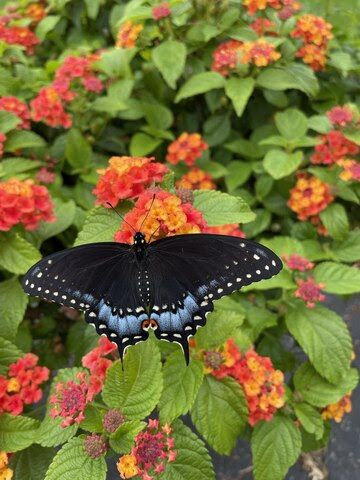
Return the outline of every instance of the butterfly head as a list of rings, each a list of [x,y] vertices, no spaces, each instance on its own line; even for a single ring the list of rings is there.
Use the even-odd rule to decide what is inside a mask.
[[[133,238],[133,242],[135,246],[143,246],[146,244],[145,235],[144,233],[140,232],[136,232]]]

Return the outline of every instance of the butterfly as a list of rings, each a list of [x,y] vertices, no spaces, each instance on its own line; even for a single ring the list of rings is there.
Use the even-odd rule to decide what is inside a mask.
[[[121,361],[128,347],[149,338],[149,329],[153,329],[158,339],[177,343],[182,347],[187,365],[189,361],[189,337],[195,335],[198,328],[205,325],[207,316],[214,308],[214,301],[254,282],[273,277],[283,268],[280,258],[269,249],[253,241],[237,237],[212,234],[188,234],[171,236],[148,243],[143,232],[135,232],[132,245],[114,242],[91,243],[67,249],[50,255],[37,262],[24,276],[22,284],[25,293],[83,311],[87,322],[95,328],[98,334],[104,335],[117,345]]]

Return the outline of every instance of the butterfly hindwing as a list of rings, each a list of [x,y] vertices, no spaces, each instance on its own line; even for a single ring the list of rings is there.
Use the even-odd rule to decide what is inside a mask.
[[[161,339],[179,343],[183,349],[188,361],[188,340],[190,336],[194,335],[198,327],[206,324],[206,314],[213,310],[213,300],[218,299],[254,282],[270,278],[279,272],[282,267],[282,262],[273,252],[261,245],[242,238],[217,235],[197,234],[199,235],[183,235],[165,238],[149,245],[152,283],[153,287],[152,292],[151,315],[157,322],[158,328],[155,332],[156,336]]]
[[[86,321],[94,327],[100,335],[105,334],[110,340],[117,344],[121,358],[127,347],[147,338],[149,333],[142,329],[142,321],[148,317],[145,311],[145,306],[134,287],[138,268],[133,261],[132,248],[128,245],[112,242],[104,242],[85,245],[68,249],[46,257],[33,266],[27,273],[23,280],[23,288],[28,294],[84,311]]]

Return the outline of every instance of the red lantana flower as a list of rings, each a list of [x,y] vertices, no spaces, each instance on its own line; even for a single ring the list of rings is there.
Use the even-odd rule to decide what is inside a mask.
[[[240,229],[238,224],[225,224],[227,225],[209,227],[209,226],[205,227],[203,231],[205,233],[216,234],[233,236],[241,238],[245,238],[246,236],[244,232]]]
[[[298,286],[297,291],[296,289],[295,295],[297,298],[301,298],[306,301],[306,306],[309,308],[315,308],[315,302],[318,301],[320,302],[325,300],[325,295],[321,294],[321,289],[325,287],[324,283],[316,284],[315,280],[312,276],[306,280],[299,279],[297,282]]]
[[[156,19],[156,21],[162,18],[164,18],[170,15],[171,14],[171,10],[169,7],[167,2],[163,2],[163,3],[154,7],[153,6],[152,14],[155,21]]]
[[[25,47],[26,53],[30,55],[34,53],[34,47],[40,43],[40,41],[32,31],[28,27],[22,26],[7,26],[5,22],[0,18],[0,39],[8,44],[13,45],[19,45]]]
[[[45,87],[40,90],[37,97],[30,102],[32,110],[32,119],[37,122],[42,121],[52,127],[62,126],[64,128],[70,128],[72,124],[72,120],[69,114],[65,113],[59,92],[52,86],[48,87]]]
[[[206,225],[201,213],[189,203],[182,204],[181,199],[171,193],[158,189],[150,189],[141,194],[135,205],[135,207],[126,214],[124,218],[130,225],[138,231],[141,226],[141,230],[145,235],[147,241],[173,235],[189,233],[200,233]],[[120,242],[131,243],[133,238],[133,231],[128,224],[124,222],[121,229],[115,235],[114,240]],[[152,200],[155,192],[156,198]],[[151,203],[152,205],[150,212],[149,211]]]
[[[17,115],[22,121],[17,127],[17,129],[29,129],[30,127],[29,118],[30,120],[30,112],[28,108],[27,104],[21,101],[17,98],[13,96],[5,96],[0,98],[0,110],[3,110],[11,112]]]
[[[183,188],[192,190],[203,189],[216,189],[216,184],[212,180],[211,175],[201,169],[197,167],[192,167],[187,173],[182,176],[180,180],[176,182],[176,188]]]
[[[13,226],[19,223],[23,224],[26,230],[33,230],[37,228],[40,221],[52,222],[56,220],[53,214],[53,206],[48,191],[45,186],[36,185],[32,180],[21,181],[15,177],[6,182],[0,182],[0,230],[7,231]]]
[[[315,146],[315,152],[310,159],[311,163],[328,165],[333,164],[350,155],[357,155],[360,151],[360,147],[356,144],[345,137],[341,131],[333,130],[326,135],[318,136],[322,143]]]
[[[243,42],[234,40],[229,40],[231,41],[224,42],[219,45],[218,46],[213,53],[213,61],[211,69],[219,73],[224,76],[228,76],[231,71],[235,69],[238,63],[240,50]]]
[[[288,267],[292,270],[305,271],[314,268],[315,264],[311,262],[307,259],[299,255],[295,254],[291,254],[290,256],[286,255],[283,255],[282,257],[286,263]]]
[[[118,48],[133,48],[140,33],[144,27],[142,24],[135,24],[128,20],[122,25],[119,30],[117,35],[116,46]]]
[[[171,143],[168,148],[168,152],[166,156],[166,160],[170,163],[175,165],[181,161],[184,161],[187,165],[191,166],[195,163],[196,159],[202,156],[204,150],[208,149],[208,144],[202,140],[201,135],[197,133],[191,134],[185,132],[180,135],[180,137]]]
[[[342,106],[335,106],[330,110],[326,112],[326,114],[329,119],[331,123],[334,127],[344,127],[353,120],[354,114],[353,110],[346,106],[340,107]]]
[[[112,157],[109,161],[109,168],[98,170],[101,175],[100,179],[93,192],[97,197],[96,204],[103,204],[107,209],[109,207],[106,202],[111,202],[115,207],[120,199],[136,198],[143,193],[148,186],[153,182],[161,182],[168,171],[167,167],[160,163],[152,161],[154,157],[149,158],[145,157],[131,157],[124,156],[120,157]]]

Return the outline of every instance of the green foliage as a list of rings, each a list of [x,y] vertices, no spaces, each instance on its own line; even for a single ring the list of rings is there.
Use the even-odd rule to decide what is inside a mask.
[[[115,432],[110,435],[110,445],[113,450],[118,453],[126,454],[130,453],[133,446],[136,435],[146,426],[145,422],[134,420],[133,421],[125,422],[117,428]]]
[[[23,416],[14,416],[4,413],[0,417],[0,447],[2,451],[10,452],[14,452],[25,449],[35,441],[38,427],[40,421]]]

